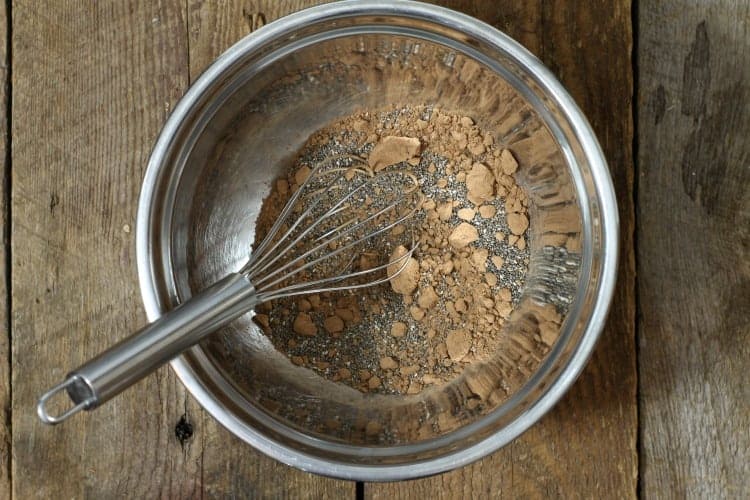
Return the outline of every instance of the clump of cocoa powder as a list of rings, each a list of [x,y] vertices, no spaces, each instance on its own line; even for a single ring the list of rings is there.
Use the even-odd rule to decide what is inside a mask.
[[[430,386],[443,384],[455,378],[471,363],[488,359],[498,346],[501,328],[519,299],[528,267],[527,231],[529,224],[526,193],[514,180],[518,164],[510,151],[496,146],[492,137],[467,117],[428,107],[402,107],[389,110],[354,114],[318,132],[308,141],[287,177],[278,180],[264,204],[258,223],[258,241],[265,234],[288,198],[304,180],[316,162],[337,155],[356,155],[375,172],[391,169],[408,169],[418,178],[424,199],[412,224],[416,229],[416,250],[403,264],[389,266],[390,283],[351,292],[330,292],[299,298],[280,299],[258,307],[256,321],[279,350],[285,353],[294,364],[312,369],[321,375],[367,392],[415,394]],[[374,256],[363,251],[357,264],[364,269]],[[393,262],[409,250],[398,246],[390,257]]]

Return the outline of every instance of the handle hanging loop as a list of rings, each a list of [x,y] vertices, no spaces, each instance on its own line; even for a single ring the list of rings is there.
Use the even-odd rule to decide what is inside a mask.
[[[40,419],[45,423],[51,425],[55,425],[61,423],[80,411],[87,409],[95,403],[96,398],[92,396],[84,400],[57,416],[51,415],[47,410],[47,402],[58,393],[63,391],[77,382],[81,377],[74,375],[69,377],[64,381],[43,394],[38,401],[37,412]]]

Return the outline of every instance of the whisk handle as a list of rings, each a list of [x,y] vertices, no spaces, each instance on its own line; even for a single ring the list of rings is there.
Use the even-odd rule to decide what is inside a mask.
[[[40,419],[48,424],[60,423],[81,410],[92,410],[132,385],[179,354],[198,343],[205,337],[253,308],[258,302],[255,290],[249,279],[241,274],[235,273],[224,278],[127,338],[97,356],[70,373],[63,382],[50,390],[40,398],[37,409]],[[54,395],[64,389],[75,405],[60,415],[54,416],[47,411],[47,402]]]

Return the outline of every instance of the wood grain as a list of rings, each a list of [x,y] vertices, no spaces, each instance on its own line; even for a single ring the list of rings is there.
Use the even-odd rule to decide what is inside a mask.
[[[286,15],[305,8],[324,3],[332,0],[188,0],[190,45],[190,72],[192,80],[198,77],[204,69],[226,49],[243,37],[270,22]]]
[[[631,16],[629,1],[554,1],[538,3],[454,0],[440,3],[471,14],[504,30],[537,54],[560,78],[589,118],[606,154],[617,192],[621,225],[621,255],[617,289],[607,325],[599,345],[583,374],[565,398],[538,424],[507,447],[469,467],[428,479],[384,485],[366,485],[365,495],[372,498],[452,498],[486,496],[507,498],[634,497],[636,493],[638,459],[636,446],[637,428],[635,345],[635,272],[633,236],[634,226],[632,139],[633,135],[632,111]]]
[[[639,9],[639,147],[638,216],[640,320],[639,354],[642,459],[641,472],[642,492],[649,498],[750,498],[750,392],[746,374],[750,361],[750,42],[750,4],[738,1],[692,2],[685,0],[642,0]]]
[[[2,231],[2,245],[0,245],[0,328],[0,397],[0,498],[9,498],[11,490],[11,435],[10,420],[11,416],[10,353],[10,330],[8,329],[9,295],[7,284],[9,269],[7,265],[9,242],[8,220],[10,192],[9,191],[11,170],[7,155],[9,148],[8,140],[9,59],[7,51],[8,23],[8,15],[7,4],[3,3],[0,7],[0,162],[2,162],[2,184],[0,188],[0,231]]]
[[[172,105],[187,86],[187,55],[184,1],[141,2],[112,0],[93,3],[18,1],[13,4],[12,50],[14,55],[12,125],[13,149],[12,249],[13,409],[13,495],[17,498],[118,498],[189,497],[200,491],[199,454],[190,444],[183,448],[174,433],[175,424],[184,410],[185,392],[166,367],[100,409],[53,428],[42,425],[35,413],[36,400],[45,389],[62,380],[67,372],[145,322],[137,286],[133,227],[141,179],[152,145]]]

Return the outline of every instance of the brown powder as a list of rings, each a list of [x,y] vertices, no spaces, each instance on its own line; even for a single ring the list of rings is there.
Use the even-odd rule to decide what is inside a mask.
[[[473,362],[488,359],[498,346],[501,328],[519,297],[528,264],[525,235],[528,228],[527,197],[513,176],[519,166],[511,153],[496,146],[490,135],[481,130],[471,118],[425,107],[408,107],[382,111],[357,113],[318,132],[309,140],[286,179],[279,179],[265,202],[258,223],[259,237],[266,232],[286,201],[310,173],[314,162],[332,154],[357,154],[374,170],[409,169],[418,177],[425,197],[415,222],[417,247],[409,261],[389,266],[388,275],[405,268],[388,283],[364,290],[318,294],[302,299],[283,299],[259,306],[256,320],[277,348],[295,364],[309,368],[326,377],[366,392],[416,394],[428,387],[450,382]],[[367,268],[375,259],[364,252],[358,259],[360,268]],[[406,248],[399,248],[390,257],[392,262],[407,252]],[[552,338],[541,324],[542,343]],[[550,318],[550,332],[556,318]]]

